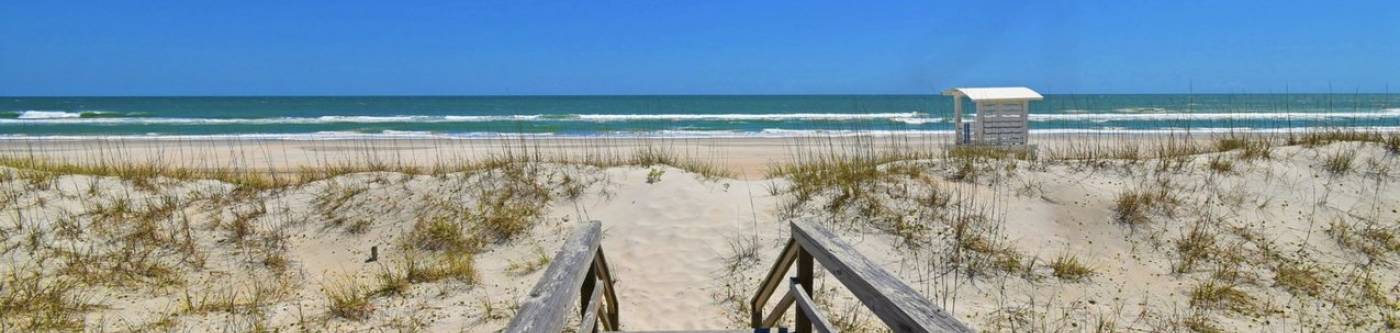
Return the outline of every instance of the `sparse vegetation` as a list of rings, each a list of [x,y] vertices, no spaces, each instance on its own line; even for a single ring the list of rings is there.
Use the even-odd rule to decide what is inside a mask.
[[[1322,294],[1324,286],[1324,281],[1322,276],[1318,272],[1316,268],[1305,266],[1303,264],[1289,263],[1284,263],[1279,265],[1275,269],[1275,284],[1293,293],[1311,296],[1315,297]]]
[[[1345,149],[1336,151],[1324,157],[1323,164],[1323,169],[1335,175],[1343,175],[1351,171],[1353,167],[1353,162],[1356,156],[1355,151]]]
[[[1207,165],[1208,169],[1216,173],[1223,174],[1231,173],[1234,169],[1234,162],[1225,158],[1219,154],[1210,159]]]
[[[1140,225],[1150,222],[1149,215],[1155,213],[1171,215],[1173,208],[1177,205],[1179,200],[1172,192],[1170,183],[1160,181],[1151,185],[1119,193],[1114,202],[1115,219],[1119,222],[1130,225]]]
[[[1191,307],[1226,310],[1242,314],[1250,314],[1257,311],[1257,302],[1255,298],[1241,290],[1237,286],[1225,284],[1213,280],[1201,283],[1192,288],[1189,298]]]
[[[655,168],[651,168],[648,172],[646,179],[646,183],[650,184],[654,184],[660,182],[663,175],[664,175],[665,171],[660,169]]]
[[[1049,264],[1054,276],[1062,280],[1071,281],[1079,281],[1088,278],[1094,274],[1094,270],[1090,267],[1080,261],[1079,257],[1068,254],[1065,254],[1058,257]]]
[[[341,318],[353,320],[359,320],[366,319],[374,310],[374,306],[370,302],[369,296],[370,290],[363,285],[353,277],[345,277],[338,280],[327,281],[323,284],[322,291],[328,303],[330,313]]]

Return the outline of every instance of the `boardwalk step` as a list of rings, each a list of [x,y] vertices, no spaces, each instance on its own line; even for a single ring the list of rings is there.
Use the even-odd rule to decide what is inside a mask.
[[[746,330],[702,330],[680,331],[611,331],[611,333],[754,333],[755,331],[751,329]],[[776,333],[776,330],[772,331]]]

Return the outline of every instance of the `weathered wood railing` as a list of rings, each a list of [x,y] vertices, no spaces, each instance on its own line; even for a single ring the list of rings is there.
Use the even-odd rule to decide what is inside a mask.
[[[553,259],[541,278],[522,302],[518,311],[507,327],[505,332],[561,332],[568,319],[568,314],[575,296],[579,297],[581,323],[577,332],[597,332],[598,324],[605,330],[619,330],[618,305],[612,278],[601,245],[602,230],[600,221],[592,221],[576,229]],[[602,282],[602,287],[598,288],[598,282]]]
[[[812,332],[814,327],[821,332],[835,332],[835,328],[818,312],[811,300],[814,268],[814,261],[818,262],[894,332],[973,332],[969,328],[857,251],[828,230],[811,223],[791,223],[791,238],[751,301],[751,326],[756,329],[773,328],[792,305],[796,303],[794,328],[796,332]],[[789,279],[790,287],[768,315],[764,316],[765,305],[795,262],[797,267],[796,276]]]

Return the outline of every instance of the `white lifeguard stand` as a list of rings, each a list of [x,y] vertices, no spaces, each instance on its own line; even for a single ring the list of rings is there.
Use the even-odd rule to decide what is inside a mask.
[[[955,145],[1026,146],[1029,132],[1028,123],[1029,102],[1042,100],[1043,96],[1027,87],[988,87],[986,88],[954,88],[946,90],[941,94],[953,97],[954,109]],[[972,122],[963,122],[962,97],[967,97],[975,103],[976,116]]]

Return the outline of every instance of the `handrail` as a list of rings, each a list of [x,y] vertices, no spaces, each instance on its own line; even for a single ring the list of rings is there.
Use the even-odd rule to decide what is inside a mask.
[[[814,320],[811,322],[815,330],[824,333],[839,333],[832,324],[817,312],[814,302],[801,286],[797,278],[792,278],[791,281],[789,294],[795,299],[799,311],[809,318]]]
[[[580,316],[584,319],[581,332],[595,332],[600,321],[604,330],[619,330],[617,303],[612,279],[600,246],[602,234],[600,221],[591,221],[577,228],[556,255],[537,283],[522,301],[516,315],[506,327],[505,332],[561,332],[574,298],[582,296],[580,300]],[[598,281],[604,282],[602,288],[595,288]],[[606,303],[606,307],[601,306],[600,301]]]
[[[750,303],[751,315],[751,324],[753,328],[771,327],[772,323],[764,318],[762,314],[763,307],[782,281],[789,268],[796,260],[800,249],[795,240],[790,239],[782,250],[781,254],[770,269],[769,273],[760,286]],[[792,302],[785,296],[773,312],[784,312]],[[771,321],[776,321],[778,317],[774,317]]]
[[[814,326],[824,332],[831,332],[832,328],[811,306],[813,260],[817,261],[894,332],[972,332],[972,330],[921,295],[887,271],[861,254],[828,230],[811,223],[791,223],[792,238],[760,287],[751,303],[752,328],[772,328],[792,303],[797,303],[795,332],[811,332]],[[775,280],[780,281],[794,261],[797,265],[797,276],[791,279],[790,293],[795,302],[785,295],[768,317],[763,316],[763,306],[776,288]]]

